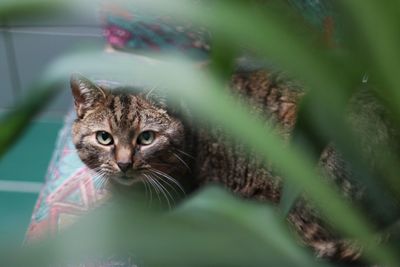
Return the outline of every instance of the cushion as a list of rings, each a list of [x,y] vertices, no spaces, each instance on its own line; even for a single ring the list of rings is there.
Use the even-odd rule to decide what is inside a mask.
[[[43,238],[56,233],[61,229],[72,223],[78,217],[104,202],[110,195],[107,191],[98,184],[87,167],[83,164],[78,155],[72,142],[71,131],[72,124],[75,118],[75,113],[72,109],[66,117],[64,125],[59,134],[57,143],[45,180],[45,185],[41,191],[33,212],[30,225],[27,232],[26,239],[27,242]]]

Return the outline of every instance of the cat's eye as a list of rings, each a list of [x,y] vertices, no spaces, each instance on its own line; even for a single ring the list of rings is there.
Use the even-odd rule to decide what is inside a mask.
[[[154,142],[155,137],[155,133],[152,131],[144,131],[138,136],[137,143],[141,145],[149,145]]]
[[[102,131],[98,131],[96,134],[96,138],[99,143],[103,145],[109,145],[113,144],[113,140],[112,136],[108,132]]]

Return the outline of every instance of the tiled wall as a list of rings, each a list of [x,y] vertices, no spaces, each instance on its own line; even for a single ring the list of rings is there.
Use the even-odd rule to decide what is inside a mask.
[[[96,19],[97,14],[93,10],[93,17],[87,16],[83,18],[75,14],[65,14],[61,17],[46,17],[38,20],[28,19],[17,21],[9,21],[5,24],[0,24],[0,114],[15,107],[15,103],[20,99],[26,96],[32,82],[38,78],[52,60],[78,46],[93,43],[103,45],[102,31]],[[71,94],[66,80],[64,90],[38,118],[30,125],[25,133],[18,141],[0,160],[0,212],[1,216],[0,225],[0,236],[10,244],[15,245],[21,244],[28,225],[30,216],[37,198],[37,192],[43,183],[48,163],[53,152],[58,131],[62,125],[62,120],[67,110],[71,105]]]
[[[100,45],[104,44],[104,41],[97,17],[96,10],[92,14],[83,16],[76,14],[64,14],[62,17],[53,15],[44,17],[39,19],[28,19],[9,21],[0,25],[0,79],[1,83],[0,92],[0,114],[5,111],[13,108],[16,102],[28,92],[33,81],[37,80],[52,60],[75,48],[83,45],[87,46],[93,44]],[[71,104],[71,97],[68,85],[68,81],[65,81],[65,88],[53,102],[38,118],[40,120],[50,120],[62,118],[68,108]]]

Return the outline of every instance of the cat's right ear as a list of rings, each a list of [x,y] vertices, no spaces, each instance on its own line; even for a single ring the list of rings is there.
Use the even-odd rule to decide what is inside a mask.
[[[88,110],[92,109],[97,106],[103,104],[107,96],[105,91],[101,88],[80,74],[75,73],[71,75],[70,83],[75,105],[76,112],[78,117],[82,118]]]

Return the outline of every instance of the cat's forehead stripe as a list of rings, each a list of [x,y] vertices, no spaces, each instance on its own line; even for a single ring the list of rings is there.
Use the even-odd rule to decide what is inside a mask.
[[[109,100],[107,101],[108,117],[106,123],[109,125],[111,132],[115,132],[122,135],[125,131],[129,130],[140,131],[141,127],[152,125],[152,127],[159,129],[164,128],[166,124],[170,124],[170,119],[166,111],[154,106],[153,104],[146,99],[143,99],[141,95],[137,95],[123,91],[114,91],[109,94]]]
[[[122,106],[119,95],[114,97],[113,106],[113,111],[114,117],[116,122],[119,122],[121,120],[122,114]]]
[[[138,104],[136,96],[122,93],[120,94],[113,95],[109,106],[111,111],[113,115],[110,124],[112,124],[113,128],[119,128],[127,126],[131,127],[135,125],[137,112],[137,106]]]
[[[136,111],[135,107],[137,104],[136,98],[132,95],[130,95],[130,103],[131,103],[130,105],[129,112],[127,116],[127,117],[129,121],[133,121],[135,117]]]
[[[131,102],[131,98],[127,95],[121,95],[120,98],[122,111],[122,116],[124,120],[127,119],[128,115],[133,107],[133,103]]]

